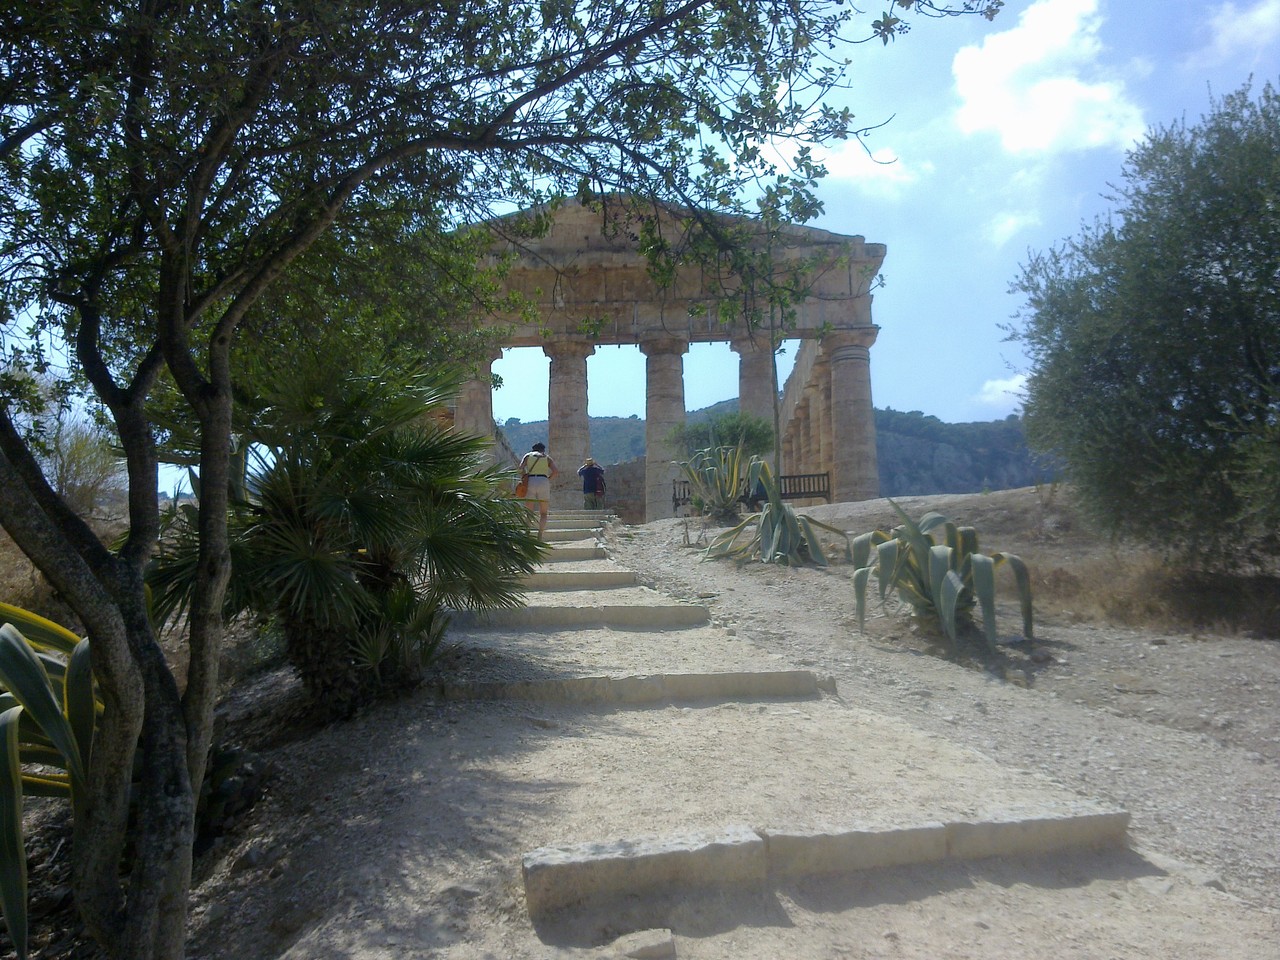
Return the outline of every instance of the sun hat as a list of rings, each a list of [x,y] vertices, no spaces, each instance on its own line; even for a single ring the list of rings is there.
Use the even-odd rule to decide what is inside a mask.
[[[592,457],[586,457],[583,465],[593,465],[595,462]]]

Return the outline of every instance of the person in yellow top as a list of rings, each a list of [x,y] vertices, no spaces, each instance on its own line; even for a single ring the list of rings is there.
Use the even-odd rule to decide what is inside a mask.
[[[537,442],[532,445],[531,450],[522,457],[519,466],[520,473],[527,478],[527,491],[524,497],[525,506],[532,514],[536,504],[539,517],[539,539],[545,540],[550,494],[550,479],[558,473],[558,469],[553,459],[547,455],[545,443]]]

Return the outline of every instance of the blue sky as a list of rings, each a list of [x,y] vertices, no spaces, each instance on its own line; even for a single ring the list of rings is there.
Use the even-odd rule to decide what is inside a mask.
[[[890,121],[866,140],[879,164],[851,141],[824,156],[830,174],[818,189],[826,210],[813,226],[887,245],[883,287],[874,294],[873,319],[882,329],[870,356],[875,406],[922,411],[949,422],[998,419],[1016,411],[1026,360],[1001,330],[1021,304],[1007,289],[1030,252],[1049,249],[1107,210],[1108,183],[1119,183],[1125,153],[1153,127],[1200,119],[1214,98],[1236,91],[1252,76],[1255,90],[1280,80],[1280,0],[1010,0],[992,23],[976,17],[917,21],[909,34],[887,46],[866,44],[850,48],[852,89],[841,99],[865,126]],[[588,361],[591,416],[644,416],[644,363],[636,348],[602,347]],[[493,367],[506,383],[494,395],[495,419],[545,420],[547,413],[547,360],[538,349],[508,351]],[[737,395],[737,360],[726,344],[695,345],[685,357],[686,406],[697,409]],[[785,377],[789,356],[779,362]]]

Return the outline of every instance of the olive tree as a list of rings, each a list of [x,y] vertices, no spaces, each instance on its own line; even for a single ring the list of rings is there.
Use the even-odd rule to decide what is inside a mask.
[[[1280,471],[1280,259],[1280,94],[1269,83],[1255,99],[1247,87],[1217,100],[1201,120],[1155,128],[1127,157],[1113,215],[1087,228],[1055,250],[1030,257],[1013,289],[1027,298],[1015,333],[1032,359],[1026,406],[1026,431],[1032,446],[1061,459],[1085,506],[1114,533],[1178,550],[1202,563],[1255,563],[1280,555]]]
[[[0,9],[0,306],[7,365],[0,388],[0,523],[75,609],[88,635],[104,708],[74,825],[72,887],[87,928],[118,959],[181,957],[191,866],[193,803],[208,757],[230,559],[227,530],[235,355],[252,309],[353,204],[426,211],[451,228],[561,196],[615,194],[678,205],[692,216],[741,211],[787,141],[806,145],[849,134],[850,113],[824,106],[823,95],[841,84],[846,42],[889,40],[906,30],[906,17],[996,12],[1000,0],[902,1],[878,19],[827,0],[688,0],[657,4],[384,0],[266,0],[259,2],[144,0],[12,0]],[[127,466],[129,535],[106,547],[52,489],[19,425],[23,396],[12,370],[62,364],[109,413]],[[170,379],[198,427],[199,560],[188,616],[187,684],[180,688],[156,640],[142,574],[158,538],[157,439],[150,400],[160,381]],[[787,215],[810,211],[817,164],[801,150],[788,171]],[[137,805],[135,835],[128,837],[131,792]]]

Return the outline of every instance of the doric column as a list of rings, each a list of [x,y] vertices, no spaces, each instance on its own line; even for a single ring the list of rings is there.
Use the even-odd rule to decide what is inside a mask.
[[[814,392],[811,402],[811,413],[815,415],[817,443],[813,472],[819,473],[832,471],[831,459],[833,444],[831,432],[832,423],[829,363],[820,360],[812,367],[811,376]]]
[[[821,341],[823,355],[830,363],[830,405],[832,420],[833,500],[839,502],[873,499],[879,495],[875,429],[869,363],[869,349],[876,339],[878,326],[831,331]]]
[[[682,357],[688,351],[688,341],[676,337],[641,341],[640,348],[646,357],[646,464],[645,479],[646,501],[646,521],[672,516],[672,482],[678,473],[673,463],[679,452],[668,440],[671,430],[685,423],[685,404]]]
[[[483,437],[492,442],[495,436],[492,399],[492,363],[501,356],[500,351],[482,359],[477,363],[475,376],[461,384],[455,407],[454,428],[457,432]]]
[[[778,476],[785,473],[795,473],[799,472],[796,465],[798,459],[796,451],[796,422],[792,419],[784,429],[784,434],[781,446],[782,462],[777,471]]]
[[[739,357],[739,411],[762,418],[773,424],[773,379],[772,354],[767,336],[761,334],[754,337],[741,337],[730,341],[730,347]]]
[[[551,359],[549,375],[549,395],[548,452],[561,472],[553,482],[553,493],[571,494],[581,487],[575,470],[590,453],[588,402],[587,357],[594,353],[594,346],[590,342],[573,340],[555,340],[543,346],[544,353]],[[573,503],[572,495],[561,498],[561,503]]]
[[[797,403],[793,415],[796,428],[796,456],[795,473],[801,473],[809,472],[811,451],[810,408],[807,394],[802,393],[801,398]]]

